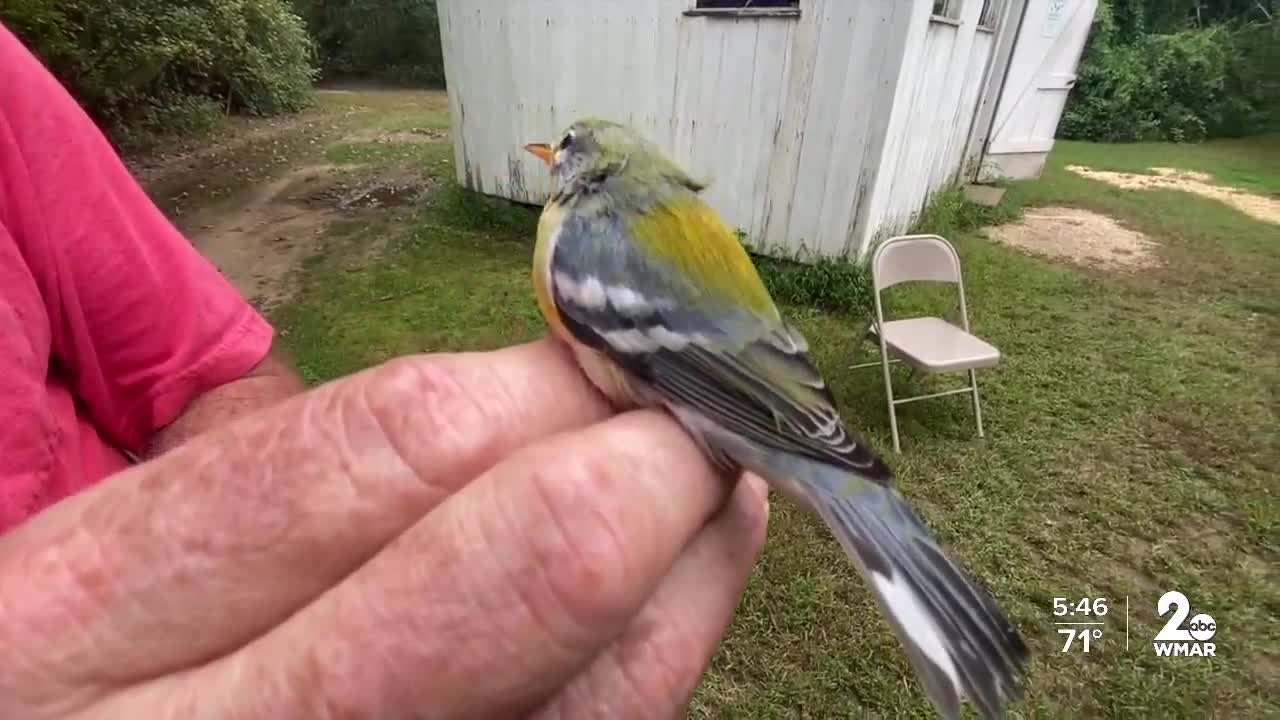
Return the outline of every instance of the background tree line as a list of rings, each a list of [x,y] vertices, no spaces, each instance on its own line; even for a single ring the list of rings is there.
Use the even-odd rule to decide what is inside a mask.
[[[192,131],[229,112],[271,114],[296,110],[306,103],[311,85],[319,79],[359,79],[432,86],[444,86],[436,0],[120,0],[2,0],[0,18],[42,58],[96,118],[119,138],[135,131]],[[1280,0],[1100,0],[1090,39],[1060,127],[1060,137],[1107,141],[1158,140],[1188,141],[1280,130],[1280,24],[1275,19]]]
[[[268,115],[297,110],[307,103],[313,83],[323,79],[361,79],[442,87],[444,78],[435,0],[89,0],[0,0],[0,20],[32,49],[69,88],[95,119],[117,139],[127,142],[156,131],[181,132],[207,127],[220,115],[233,112]]]
[[[1100,0],[1094,23],[1079,71],[1079,81],[1070,96],[1058,135],[1071,139],[1110,141],[1160,140],[1191,141],[1280,130],[1280,25],[1274,18],[1280,10],[1280,0]]]

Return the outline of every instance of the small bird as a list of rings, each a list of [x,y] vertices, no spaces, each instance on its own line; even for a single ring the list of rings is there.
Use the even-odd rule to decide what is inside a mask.
[[[945,718],[958,718],[962,700],[969,697],[985,718],[1002,717],[1007,703],[1021,699],[1020,678],[1029,650],[993,599],[950,560],[909,505],[892,486],[892,473],[864,442],[845,428],[826,383],[809,357],[806,339],[781,316],[743,245],[700,194],[705,187],[633,128],[606,119],[586,118],[573,122],[556,144],[530,143],[523,147],[549,165],[555,189],[540,215],[532,274],[538,305],[553,333],[571,347],[586,376],[619,407],[666,407],[723,473],[752,472],[823,519],[871,589],[935,707]]]

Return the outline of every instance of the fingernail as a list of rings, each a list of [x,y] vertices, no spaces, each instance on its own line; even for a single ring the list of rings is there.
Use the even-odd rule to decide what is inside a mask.
[[[748,483],[751,489],[759,499],[760,498],[767,506],[768,502],[768,497],[769,487],[766,481],[752,473],[748,472],[744,474],[743,480]]]

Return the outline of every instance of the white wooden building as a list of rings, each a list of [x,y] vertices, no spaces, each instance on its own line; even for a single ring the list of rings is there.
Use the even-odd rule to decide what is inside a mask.
[[[554,141],[574,119],[591,114],[631,123],[698,175],[711,180],[706,197],[760,251],[793,255],[800,251],[862,257],[875,242],[904,230],[934,192],[950,183],[1037,176],[1048,154],[1098,0],[439,0],[439,12],[459,182],[474,190],[527,203],[543,203],[552,188],[544,164],[520,148],[528,141]]]

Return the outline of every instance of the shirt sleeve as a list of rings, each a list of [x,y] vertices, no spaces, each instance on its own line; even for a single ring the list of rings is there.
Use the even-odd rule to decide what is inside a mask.
[[[128,451],[142,453],[153,434],[176,418],[193,399],[211,389],[243,376],[266,356],[273,339],[273,328],[164,216],[137,183],[102,133],[62,86],[8,29],[0,25],[0,219],[12,232],[44,299],[49,319],[53,371],[62,373],[102,434]]]

